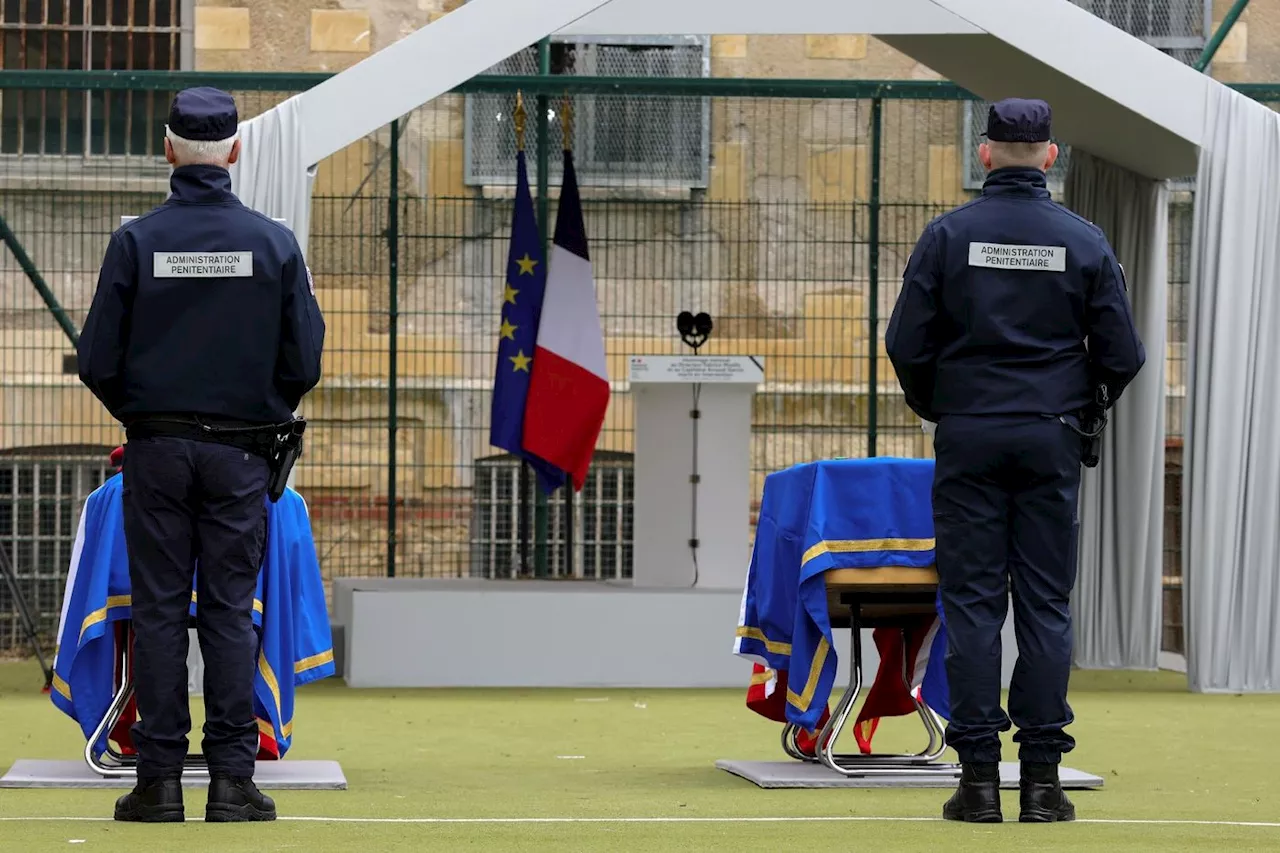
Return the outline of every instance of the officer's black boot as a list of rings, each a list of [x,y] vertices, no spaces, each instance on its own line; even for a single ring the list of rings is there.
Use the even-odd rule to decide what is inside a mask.
[[[140,778],[133,791],[119,798],[115,805],[114,817],[115,821],[156,823],[169,822],[184,822],[183,792],[180,777]]]
[[[211,777],[206,812],[206,822],[233,822],[274,821],[276,817],[275,803],[272,799],[259,791],[251,778],[229,776],[218,774]]]
[[[999,792],[999,773],[997,763],[982,763],[978,764],[964,763],[961,768],[961,776],[958,789],[943,806],[943,817],[947,820],[983,823],[997,823],[1003,821]]]
[[[1075,808],[1063,791],[1058,776],[1058,765],[1049,763],[1022,762],[1021,767],[1020,790],[1020,822],[1055,822],[1075,820]]]

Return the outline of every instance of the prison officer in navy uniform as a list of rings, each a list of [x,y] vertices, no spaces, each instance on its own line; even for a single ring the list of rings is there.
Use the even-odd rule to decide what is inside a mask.
[[[1075,743],[1064,730],[1074,719],[1066,697],[1073,642],[1069,599],[1076,577],[1077,497],[1087,440],[1079,433],[1081,412],[1096,404],[1096,387],[1105,383],[1113,403],[1142,367],[1146,356],[1131,315],[1122,269],[1101,229],[1051,200],[1045,179],[1059,152],[1050,140],[1051,111],[1044,101],[1012,99],[992,105],[979,155],[988,174],[980,197],[928,223],[905,268],[903,287],[887,328],[886,347],[910,408],[934,427],[936,473],[933,490],[937,569],[949,644],[946,660],[951,712],[946,742],[957,751],[963,768],[958,789],[942,810],[946,819],[985,822],[1002,821],[998,786],[999,734],[1016,724],[1020,763],[1020,821],[1074,820],[1074,807],[1062,792],[1057,772],[1060,759]],[[1018,654],[1009,695],[1009,716],[1000,708],[1001,629],[1006,617],[1011,584]]]
[[[271,426],[290,422],[304,395],[318,384],[325,327],[299,244],[290,229],[243,205],[232,192],[229,167],[240,155],[237,109],[231,95],[213,88],[180,91],[172,102],[163,148],[172,167],[171,195],[162,205],[121,227],[110,238],[97,287],[77,348],[80,378],[126,430],[123,507],[131,583],[138,721],[132,731],[138,754],[138,785],[115,804],[116,820],[166,823],[185,819],[180,781],[191,726],[187,688],[188,612],[197,562],[197,630],[205,668],[203,750],[211,772],[206,821],[273,820],[276,806],[253,783],[258,737],[252,694],[258,647],[251,613],[264,546]]]

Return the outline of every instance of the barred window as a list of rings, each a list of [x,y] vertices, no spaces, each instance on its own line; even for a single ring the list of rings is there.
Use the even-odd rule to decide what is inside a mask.
[[[706,188],[709,168],[709,99],[688,97],[585,95],[573,98],[572,145],[580,183],[586,186],[612,186],[670,188]],[[600,37],[557,38],[552,42],[551,70],[553,75],[671,78],[707,77],[710,69],[710,39],[697,36],[653,37]],[[467,96],[465,138],[467,157],[466,181],[470,185],[509,185],[515,182],[516,139],[510,119],[516,103],[513,95],[478,94]],[[537,46],[531,46],[488,70],[490,74],[537,75],[538,69]],[[549,131],[552,151],[560,151],[564,140],[563,97],[549,98]],[[532,151],[536,130],[535,99],[526,95],[526,150]],[[550,181],[558,186],[562,169],[559,156],[551,157]]]
[[[600,580],[621,580],[633,577],[634,515],[634,455],[615,451],[596,451],[582,491],[577,493],[573,531],[568,531],[568,515],[563,487],[547,499],[548,575]],[[470,529],[470,577],[504,579],[518,576],[520,563],[519,516],[521,505],[517,498],[521,462],[507,453],[475,461]],[[573,548],[573,570],[570,576],[568,561],[570,541]]]
[[[189,21],[194,0],[0,0],[0,68],[32,70],[178,70],[190,63],[183,58],[190,50],[183,40],[182,26]],[[153,92],[5,90],[0,105],[0,154],[31,156],[47,155],[160,157],[163,153],[162,134],[172,93]]]
[[[1212,31],[1211,4],[1208,0],[1071,0],[1075,4],[1188,65],[1198,59]],[[966,189],[980,189],[985,179],[985,171],[977,155],[977,147],[983,140],[989,103],[970,101],[963,120],[962,143],[964,161],[963,178]],[[1065,146],[1061,146],[1059,161],[1047,176],[1052,189],[1060,190],[1069,162],[1069,152]],[[1174,184],[1180,186],[1188,184],[1185,180]]]
[[[0,547],[5,550],[28,608],[42,631],[52,635],[57,623],[80,514],[87,496],[113,474],[106,447],[54,447],[0,452]],[[0,582],[0,649],[16,648],[25,644],[8,585]]]

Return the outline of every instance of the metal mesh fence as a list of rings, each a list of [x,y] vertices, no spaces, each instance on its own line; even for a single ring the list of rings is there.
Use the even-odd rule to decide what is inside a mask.
[[[959,101],[884,103],[879,136],[873,141],[871,102],[862,99],[684,98],[708,114],[702,182],[668,180],[656,186],[652,172],[615,162],[606,182],[583,181],[583,205],[613,378],[623,380],[627,355],[681,352],[673,320],[680,310],[707,310],[717,323],[710,349],[764,355],[771,377],[756,399],[752,489],[758,494],[765,473],[806,459],[868,452],[870,299],[877,299],[879,339],[896,293],[870,283],[873,266],[880,281],[894,279],[925,221],[947,204],[929,201],[928,165],[911,161],[932,133],[944,149],[932,169],[940,187],[955,181]],[[512,461],[488,458],[488,407],[510,213],[510,186],[468,184],[473,154],[457,141],[465,138],[480,97],[496,115],[512,115],[515,94],[497,92],[444,98],[399,121],[397,333],[397,575],[507,575],[531,558],[520,547]],[[309,406],[318,429],[299,481],[312,504],[327,570],[336,575],[386,572],[387,518],[375,499],[385,481],[385,367],[347,363],[366,351],[385,351],[389,326],[385,231],[390,187],[381,150],[390,137],[341,154],[318,179],[312,237],[313,265],[333,326],[344,327],[343,310],[354,318],[325,386]],[[545,510],[545,556],[534,572],[590,577],[630,576],[630,475],[631,431],[630,398],[621,381],[599,444],[602,459],[571,514],[557,496]],[[923,437],[907,415],[880,347],[878,449],[908,455],[924,452]],[[680,96],[575,96],[573,116],[584,114],[583,99],[612,100],[641,116]],[[872,250],[870,150],[881,146],[880,242]],[[551,97],[550,139],[563,138],[563,98]],[[556,172],[550,171],[548,216],[556,214]],[[367,165],[381,162],[384,173],[370,176]],[[336,512],[356,503],[358,516]],[[368,191],[352,202],[353,184]]]
[[[509,576],[526,573],[601,579],[630,576],[632,530],[632,416],[624,359],[631,355],[680,353],[674,318],[680,310],[708,311],[716,323],[707,351],[763,356],[767,379],[754,399],[751,455],[753,516],[766,474],[798,462],[837,456],[926,456],[931,449],[900,394],[881,342],[908,255],[928,218],[971,198],[972,97],[948,84],[817,84],[813,87],[710,88],[691,92],[686,81],[643,94],[620,85],[547,86],[546,216],[556,214],[566,98],[573,98],[571,144],[581,151],[588,100],[612,119],[594,129],[598,150],[627,151],[625,137],[654,115],[687,116],[698,162],[660,174],[627,158],[607,159],[581,192],[615,394],[586,489],[569,500],[528,501],[517,466],[488,445],[489,401],[511,211],[510,162],[515,144],[491,125],[480,134],[476,114],[510,116],[521,83],[527,107],[537,103],[531,82],[491,77],[426,105],[321,163],[314,188],[309,260],[328,325],[324,381],[304,405],[311,425],[295,485],[308,501],[325,580],[346,576]],[[71,341],[48,307],[56,301],[73,333],[83,322],[107,239],[122,215],[139,214],[165,199],[168,169],[154,157],[109,152],[88,156],[26,151],[0,153],[5,222],[30,264],[26,271],[8,248],[0,256],[0,536],[47,631],[55,627],[78,506],[104,476],[107,453],[124,437],[77,380]],[[1192,196],[1181,192],[1170,214],[1169,469],[1168,573],[1179,576],[1180,438]],[[318,78],[250,83],[226,76],[208,81],[235,92],[243,118],[257,115]],[[97,98],[98,88],[0,88],[0,127],[9,127],[9,104]],[[0,583],[0,651],[23,645],[7,588]],[[120,133],[127,110],[90,129],[103,138]],[[189,75],[148,97],[165,104],[176,88],[201,82]],[[127,126],[126,138],[155,141],[146,122]],[[106,88],[119,98],[143,84],[116,80]]]
[[[587,93],[574,98],[573,130],[576,169],[582,185],[631,187],[645,185],[682,190],[707,187],[710,120],[708,98],[654,96],[641,99]],[[614,37],[557,38],[551,42],[547,70],[551,75],[651,79],[706,77],[709,73],[710,41],[707,37]],[[479,92],[465,96],[466,184],[474,186],[515,184],[516,141],[512,128],[512,98],[503,95]],[[535,75],[539,73],[539,48],[532,46],[488,70],[493,75]],[[554,152],[562,149],[564,122],[558,113],[564,106],[553,102],[547,106],[551,119],[549,143]],[[551,182],[559,184],[562,169],[558,157],[549,164]]]
[[[1212,0],[1071,0],[1076,4],[1120,29],[1166,50],[1197,50],[1202,49],[1211,31]]]

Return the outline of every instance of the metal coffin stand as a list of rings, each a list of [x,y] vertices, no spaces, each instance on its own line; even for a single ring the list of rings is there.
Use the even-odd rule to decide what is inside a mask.
[[[134,637],[130,620],[122,620],[116,624],[119,665],[119,684],[112,702],[98,727],[86,743],[84,757],[90,769],[101,776],[111,778],[136,778],[136,755],[125,755],[114,749],[108,739],[103,755],[97,757],[93,753],[93,745],[113,729],[123,713],[134,693],[129,654]],[[209,777],[207,760],[201,753],[189,753],[184,762],[183,777],[205,779]],[[189,627],[194,627],[195,623],[193,618],[189,620]]]
[[[782,747],[791,758],[821,765],[848,778],[883,776],[905,777],[959,778],[959,764],[938,762],[945,749],[944,724],[934,711],[915,697],[915,705],[928,737],[928,746],[918,754],[835,754],[836,741],[853,715],[854,707],[863,684],[861,628],[900,627],[904,618],[935,613],[937,575],[933,568],[882,567],[871,569],[841,569],[825,573],[831,627],[851,629],[850,681],[829,720],[818,735],[816,756],[803,754],[796,743],[799,727],[787,723],[782,734]]]
[[[129,788],[136,778],[137,758],[133,755],[123,755],[108,742],[104,754],[94,756],[91,745],[112,732],[135,693],[128,652],[133,640],[132,624],[127,619],[114,623],[115,639],[118,644],[117,669],[113,677],[114,697],[102,720],[87,742],[81,760],[18,759],[0,779],[0,788],[64,789]],[[257,760],[254,775],[255,782],[264,790],[345,790],[348,786],[340,764],[330,759]],[[182,783],[186,787],[200,787],[208,784],[210,774],[205,756],[190,752],[184,763]]]

